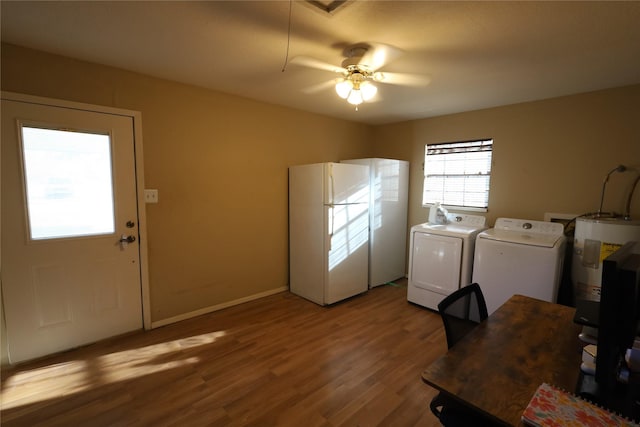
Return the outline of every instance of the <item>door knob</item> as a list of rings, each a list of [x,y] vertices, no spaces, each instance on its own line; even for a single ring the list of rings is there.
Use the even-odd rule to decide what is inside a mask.
[[[131,243],[135,241],[136,240],[135,236],[129,235],[130,236],[122,235],[120,240],[118,241],[121,243]]]
[[[123,250],[127,247],[128,244],[133,242],[136,240],[135,236],[131,235],[128,236],[123,234],[119,240],[119,243],[122,251]]]

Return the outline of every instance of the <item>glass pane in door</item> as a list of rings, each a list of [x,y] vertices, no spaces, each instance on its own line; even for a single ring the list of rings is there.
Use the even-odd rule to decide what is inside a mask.
[[[28,218],[30,238],[36,240],[112,234],[115,230],[113,191],[112,185],[111,143],[109,134],[104,134],[36,127],[22,126],[21,131]]]

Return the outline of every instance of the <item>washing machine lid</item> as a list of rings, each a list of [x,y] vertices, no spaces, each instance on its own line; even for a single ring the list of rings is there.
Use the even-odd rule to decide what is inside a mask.
[[[543,234],[527,233],[515,231],[502,230],[493,228],[482,232],[478,235],[478,239],[487,239],[495,241],[519,244],[550,248],[554,247],[562,238],[562,236],[547,235]]]
[[[479,234],[478,238],[490,239],[492,240],[534,246],[552,248],[564,239],[564,229],[562,225],[558,223],[508,218],[498,218],[494,227]]]

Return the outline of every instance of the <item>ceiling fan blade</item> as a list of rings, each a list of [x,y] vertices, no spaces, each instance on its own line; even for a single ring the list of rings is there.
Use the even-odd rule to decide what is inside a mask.
[[[399,73],[389,72],[375,72],[373,78],[374,76],[374,81],[387,84],[393,84],[411,86],[425,86],[429,84],[431,80],[428,76],[416,74]]]
[[[382,43],[368,43],[368,47],[359,64],[368,66],[372,71],[378,70],[390,62],[403,54],[401,49]]]
[[[298,56],[291,58],[290,63],[307,67],[328,71],[339,73],[345,73],[348,71],[341,67],[322,61],[310,57],[302,56]]]
[[[303,93],[308,94],[314,94],[322,91],[327,89],[335,87],[336,83],[337,83],[336,79],[332,79],[328,81],[327,81],[314,85],[313,85],[302,90]]]

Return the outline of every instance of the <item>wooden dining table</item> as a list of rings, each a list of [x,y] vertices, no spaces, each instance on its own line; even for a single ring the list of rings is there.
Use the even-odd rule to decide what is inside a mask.
[[[428,366],[422,374],[423,381],[472,410],[479,412],[502,425],[522,426],[521,416],[538,386],[545,382],[574,393],[579,378],[581,358],[581,346],[578,338],[581,328],[573,322],[574,308],[539,300],[521,295],[514,295],[445,354]]]

